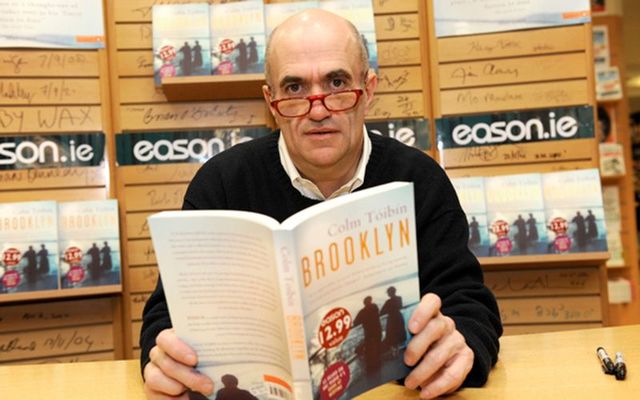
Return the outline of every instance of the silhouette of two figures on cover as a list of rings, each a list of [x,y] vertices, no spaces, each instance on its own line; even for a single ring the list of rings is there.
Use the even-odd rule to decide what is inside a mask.
[[[525,220],[520,213],[512,225],[516,228],[516,232],[514,234],[514,240],[518,248],[522,254],[526,254],[530,246],[539,240],[539,235],[537,225],[537,221],[532,213],[528,213],[529,218]]]
[[[203,65],[202,48],[198,40],[196,40],[195,44],[192,48],[189,43],[185,41],[183,46],[178,50],[182,54],[182,58],[180,62],[181,71],[182,71],[181,75],[186,76],[192,75],[194,71],[202,67]]]
[[[580,211],[577,211],[575,216],[572,218],[571,222],[575,225],[575,229],[573,233],[573,237],[578,248],[581,249],[585,249],[587,245],[598,237],[598,230],[596,222],[596,218],[591,209],[589,209],[586,217],[582,215]]]
[[[44,244],[41,244],[41,248],[37,253],[33,247],[34,246],[29,246],[27,251],[23,254],[21,258],[26,260],[26,264],[23,270],[24,277],[27,283],[32,284],[36,282],[41,275],[45,275],[49,273],[50,267],[48,256],[48,250]]]
[[[111,270],[113,266],[111,252],[111,248],[105,240],[102,248],[98,248],[96,242],[92,243],[92,247],[87,251],[89,258],[89,262],[87,266],[91,279],[98,280],[101,276],[103,271]]]
[[[250,67],[258,62],[258,56],[257,43],[254,37],[252,36],[247,44],[242,37],[234,48],[238,51],[236,62],[239,72],[247,72]]]
[[[401,310],[403,306],[401,296],[396,295],[396,288],[392,286],[387,289],[388,298],[380,311],[370,295],[365,297],[363,301],[364,307],[357,313],[353,326],[362,325],[364,340],[356,347],[356,353],[362,356],[364,360],[365,373],[370,377],[380,373],[383,353],[390,351],[393,357],[397,356],[398,352],[404,345],[407,338],[404,319]],[[383,315],[387,315],[387,320],[383,340],[381,318]]]

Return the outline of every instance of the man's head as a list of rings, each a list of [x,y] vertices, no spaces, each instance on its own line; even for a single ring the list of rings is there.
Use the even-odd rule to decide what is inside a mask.
[[[368,66],[368,62],[360,34],[348,21],[334,14],[319,9],[310,9],[290,17],[273,31],[268,42],[265,65],[267,84],[263,89],[265,100],[269,103],[275,100],[324,94],[353,89],[362,89],[362,94],[353,108],[343,111],[329,111],[320,100],[314,100],[308,114],[296,117],[283,117],[272,104],[270,109],[281,130],[293,161],[303,175],[321,175],[352,174],[361,155],[364,115],[372,100],[377,81],[375,74]]]
[[[221,380],[225,388],[236,388],[238,385],[238,380],[234,375],[228,374],[226,374],[221,377]]]

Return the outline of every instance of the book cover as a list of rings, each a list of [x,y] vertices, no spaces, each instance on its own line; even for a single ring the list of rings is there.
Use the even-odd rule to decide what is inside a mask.
[[[625,175],[624,149],[621,143],[599,143],[600,163],[600,172],[602,176],[616,176]]]
[[[372,2],[371,0],[353,0],[349,1],[331,0],[320,0],[319,3],[320,8],[334,13],[348,20],[357,28],[360,33],[368,54],[369,62],[371,68],[377,69],[378,65],[377,44],[375,30],[375,23]]]
[[[265,36],[264,6],[262,0],[248,0],[239,2],[215,4],[210,5],[210,19],[212,74],[216,75],[254,73],[264,73],[264,57],[266,43]]]
[[[592,28],[593,46],[593,50],[594,64],[596,69],[609,67],[610,63],[609,37],[608,32],[608,27],[605,25],[594,25]]]
[[[608,67],[604,67],[597,70],[595,75],[596,79],[596,101],[619,100],[623,97],[623,92],[619,68],[616,66],[610,66]]]
[[[590,4],[589,0],[535,0],[507,1],[485,0],[436,0],[434,4],[435,32],[437,37],[466,35],[537,28],[546,28],[556,26],[579,24],[591,22]]]
[[[500,256],[536,254],[546,254],[546,246],[547,236],[544,222],[545,218],[542,190],[542,182],[540,174],[533,173],[516,175],[498,176],[485,178],[485,192],[486,196],[490,243],[489,256]]]
[[[543,175],[543,183],[548,242],[548,253],[585,252],[602,252],[607,251],[606,233],[600,178],[597,168],[580,170],[547,173]]]
[[[606,263],[607,267],[622,267],[625,265],[621,231],[622,224],[621,223],[620,196],[618,186],[603,186],[602,191],[603,204],[605,223],[607,232],[606,236],[607,246],[610,256]]]
[[[58,247],[57,206],[54,201],[39,201],[37,202],[8,203],[0,204],[0,268],[0,294],[58,289]]]
[[[178,335],[197,351],[199,359],[199,370],[214,379],[217,391],[211,398],[224,396],[230,381],[260,400],[273,399],[271,389],[276,385],[283,398],[312,399],[349,399],[371,388],[405,376],[409,370],[402,361],[409,335],[405,325],[420,299],[412,184],[397,182],[361,191],[318,204],[293,215],[281,224],[269,217],[254,213],[218,210],[165,212],[149,217],[149,224],[173,325]]]
[[[84,287],[121,284],[120,276],[121,266],[117,199],[92,201],[63,202],[58,204],[59,220],[59,231],[61,255],[60,260],[60,286],[64,289],[70,289]]]
[[[455,178],[451,180],[461,205],[466,215],[469,228],[469,249],[478,257],[485,257],[489,256],[489,228],[487,224],[487,210],[485,196],[484,177],[473,177],[471,178]]]
[[[158,5],[152,6],[152,29],[154,64],[154,77],[156,86],[160,86],[162,77],[209,75],[211,71],[211,51],[209,21],[209,4],[194,4]]]
[[[269,3],[264,5],[265,29],[266,37],[268,38],[277,26],[289,17],[309,8],[317,8],[320,2],[316,1],[298,1],[279,3]]]

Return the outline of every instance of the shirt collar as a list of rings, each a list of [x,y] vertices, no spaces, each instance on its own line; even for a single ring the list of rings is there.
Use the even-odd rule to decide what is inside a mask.
[[[305,197],[316,200],[326,200],[338,197],[352,192],[362,185],[364,181],[366,169],[370,156],[372,148],[371,141],[367,133],[366,127],[363,124],[363,132],[364,139],[362,155],[360,159],[354,175],[350,180],[329,196],[325,197],[316,185],[311,181],[302,177],[292,161],[282,134],[280,134],[278,146],[280,161],[294,188],[300,192]]]

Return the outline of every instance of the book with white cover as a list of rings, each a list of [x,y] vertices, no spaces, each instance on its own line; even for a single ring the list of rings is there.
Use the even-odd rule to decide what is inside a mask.
[[[223,377],[232,375],[241,389],[262,400],[270,399],[275,385],[284,398],[309,399],[348,399],[383,383],[406,376],[409,370],[403,362],[403,353],[409,338],[406,324],[419,299],[419,289],[413,187],[411,183],[394,182],[326,201],[301,211],[281,223],[269,217],[255,213],[221,210],[171,211],[150,216],[149,223],[172,322],[177,334],[198,353],[200,371],[214,379],[217,394],[224,389]]]

